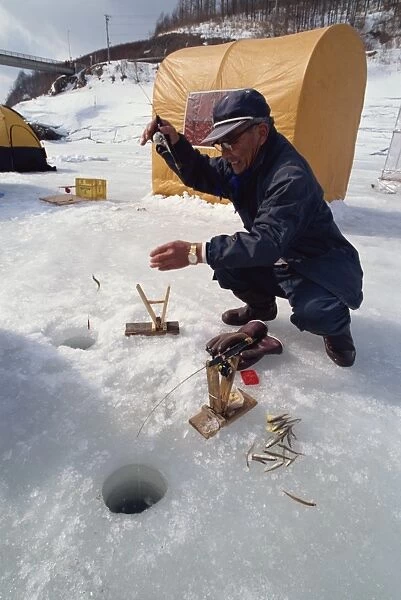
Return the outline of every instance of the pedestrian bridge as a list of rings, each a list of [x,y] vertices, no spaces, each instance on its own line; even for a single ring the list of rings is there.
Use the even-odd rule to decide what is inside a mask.
[[[76,72],[75,65],[69,61],[61,62],[54,60],[3,50],[0,49],[0,65],[15,67],[23,69],[43,71],[61,74],[72,75]]]

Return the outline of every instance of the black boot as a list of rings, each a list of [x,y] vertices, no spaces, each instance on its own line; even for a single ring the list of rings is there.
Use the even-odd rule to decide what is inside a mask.
[[[326,351],[331,360],[341,367],[349,367],[353,365],[355,360],[356,352],[350,329],[349,326],[347,330],[344,334],[329,336],[323,336]]]
[[[237,326],[242,326],[252,320],[270,321],[275,319],[277,315],[277,306],[275,296],[266,296],[261,293],[250,290],[250,291],[241,292],[233,291],[234,295],[247,304],[243,307],[225,311],[222,315],[222,320],[225,324]]]

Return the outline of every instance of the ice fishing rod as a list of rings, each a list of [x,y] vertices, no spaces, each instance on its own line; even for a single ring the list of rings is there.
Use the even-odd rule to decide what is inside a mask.
[[[178,172],[181,173],[181,168],[182,166],[173,149],[169,136],[161,132],[160,128],[163,124],[160,116],[156,112],[154,106],[147,93],[139,81],[137,83],[145,96],[148,102],[152,108],[155,113],[157,127],[157,131],[153,134],[152,138],[152,142],[157,146],[161,146],[165,148],[169,153]]]
[[[152,138],[153,143],[157,146],[161,146],[165,148],[169,153],[171,157],[178,172],[181,173],[181,168],[182,166],[173,149],[169,136],[165,134],[160,131],[160,127],[163,126],[162,120],[158,114],[156,114],[156,121],[158,129],[154,134]]]
[[[228,359],[238,355],[244,350],[248,347],[255,343],[258,339],[247,336],[242,340],[233,346],[228,348],[225,352],[218,354],[213,358],[207,362],[206,366],[208,367],[217,366],[222,375],[226,377],[232,372],[232,368],[228,360]]]
[[[150,411],[142,423],[137,433],[137,438],[138,438],[142,430],[149,419],[152,415],[163,402],[180,386],[192,377],[208,367],[217,366],[223,377],[227,377],[232,371],[232,367],[228,360],[228,359],[238,355],[245,349],[255,343],[258,339],[247,336],[246,338],[228,349],[223,353],[218,354],[210,360],[207,361],[205,365],[194,372],[181,381],[162,398]]]

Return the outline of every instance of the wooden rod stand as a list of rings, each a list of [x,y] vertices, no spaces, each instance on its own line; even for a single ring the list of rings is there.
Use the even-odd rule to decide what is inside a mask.
[[[168,286],[164,299],[160,300],[149,300],[146,296],[139,284],[137,283],[136,288],[151,318],[151,322],[149,323],[144,322],[136,323],[126,323],[125,336],[138,335],[144,335],[148,336],[159,335],[164,335],[168,333],[176,335],[179,334],[179,323],[176,321],[167,322],[165,319],[170,292],[170,286]],[[151,306],[155,304],[163,304],[161,316],[157,316]]]
[[[189,419],[189,423],[204,437],[207,439],[213,436],[223,427],[231,423],[250,410],[257,405],[257,401],[242,390],[236,389],[233,390],[233,383],[239,360],[238,356],[228,359],[231,369],[228,376],[222,376],[218,366],[206,366],[209,398],[209,405],[203,405],[199,413]]]

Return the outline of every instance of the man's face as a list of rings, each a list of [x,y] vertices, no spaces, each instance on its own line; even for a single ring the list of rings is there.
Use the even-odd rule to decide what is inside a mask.
[[[258,123],[250,127],[238,135],[228,139],[217,146],[222,153],[223,158],[229,162],[235,174],[240,174],[250,167],[254,160],[262,144],[266,141],[268,133],[268,127],[267,123]]]

